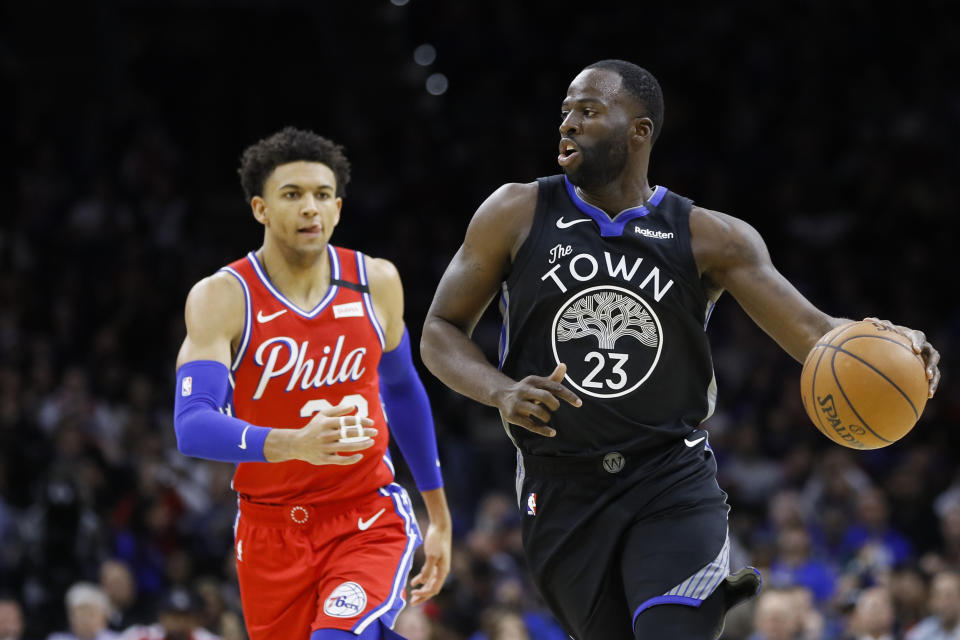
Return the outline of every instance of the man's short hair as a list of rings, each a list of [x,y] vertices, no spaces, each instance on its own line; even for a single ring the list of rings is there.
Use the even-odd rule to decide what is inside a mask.
[[[642,103],[654,125],[654,130],[651,143],[655,142],[659,135],[663,125],[664,113],[664,102],[661,88],[656,78],[647,70],[631,62],[615,59],[609,59],[596,62],[586,67],[586,69],[601,69],[615,71],[622,79],[622,87],[634,98]]]
[[[297,129],[293,127],[286,127],[280,131],[260,140],[246,149],[241,156],[241,163],[238,171],[245,197],[248,202],[255,196],[262,195],[265,182],[272,172],[280,165],[301,161],[321,163],[329,167],[336,177],[336,195],[342,198],[345,194],[345,188],[350,179],[350,164],[344,153],[343,147],[313,132]]]
[[[107,612],[110,610],[109,600],[104,591],[95,584],[87,582],[77,582],[66,593],[65,600],[67,608],[71,608],[83,605],[92,604]]]

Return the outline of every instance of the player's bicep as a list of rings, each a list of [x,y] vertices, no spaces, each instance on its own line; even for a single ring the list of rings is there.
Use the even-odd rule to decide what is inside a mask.
[[[752,319],[785,350],[797,360],[802,361],[814,341],[832,326],[831,318],[818,309],[775,268],[763,239],[755,229],[743,221],[730,218],[722,234],[723,242],[722,255],[709,276],[729,292]]]
[[[466,254],[465,247],[461,247],[455,255],[440,281],[429,314],[451,323],[470,334],[500,286],[502,276],[485,264],[472,259]]]
[[[463,243],[449,264],[439,284],[428,315],[442,319],[455,325],[469,334],[509,273],[512,252],[528,231],[537,195],[537,186],[533,185],[506,185],[493,194],[480,206],[468,225]]]
[[[184,363],[199,360],[212,360],[230,367],[232,356],[232,341],[242,330],[244,314],[243,297],[238,283],[232,281],[232,276],[220,274],[205,279],[196,284],[189,293],[185,307],[186,336],[178,354],[176,366],[179,368]]]

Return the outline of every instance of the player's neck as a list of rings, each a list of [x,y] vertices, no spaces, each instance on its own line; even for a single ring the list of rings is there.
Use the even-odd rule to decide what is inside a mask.
[[[629,179],[618,179],[604,185],[585,189],[580,187],[576,188],[578,195],[586,202],[604,211],[612,218],[626,209],[640,206],[646,202],[652,197],[653,191],[649,185],[645,175],[639,178]]]
[[[330,263],[327,246],[318,252],[304,253],[281,247],[266,240],[263,246],[255,253],[271,282],[286,298],[303,309],[312,309],[323,298],[330,286]]]

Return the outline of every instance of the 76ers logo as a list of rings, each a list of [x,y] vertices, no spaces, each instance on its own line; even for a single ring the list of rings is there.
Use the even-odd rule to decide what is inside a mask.
[[[344,618],[355,617],[362,613],[366,607],[367,601],[367,596],[363,588],[355,582],[349,581],[338,585],[326,599],[324,605],[324,612],[332,617]]]
[[[639,387],[654,371],[662,350],[662,330],[658,317],[645,301],[635,292],[617,286],[596,286],[578,292],[562,305],[555,317],[551,334],[553,352],[557,363],[565,362],[568,367],[566,378],[577,390],[596,398],[616,398],[630,393]]]

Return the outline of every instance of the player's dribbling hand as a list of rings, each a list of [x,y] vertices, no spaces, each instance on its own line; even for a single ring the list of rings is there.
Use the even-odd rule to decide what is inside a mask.
[[[557,432],[548,425],[552,412],[560,408],[560,399],[575,407],[581,406],[582,402],[574,393],[562,384],[567,365],[560,363],[548,377],[530,375],[524,378],[504,390],[498,399],[498,407],[507,422],[515,424],[535,433],[552,438]]]
[[[323,409],[310,420],[304,427],[294,430],[275,430],[270,434],[288,432],[290,440],[286,444],[286,459],[297,459],[316,465],[348,465],[358,463],[362,458],[363,454],[345,455],[340,454],[362,451],[372,446],[378,431],[371,426],[375,423],[369,418],[350,415],[357,407],[348,403],[342,403],[338,406]]]
[[[940,358],[940,354],[927,339],[924,332],[899,325],[895,325],[889,321],[871,317],[863,319],[866,321],[880,324],[910,339],[915,353],[922,358],[926,369],[926,373],[929,383],[928,398],[932,398],[938,386],[940,379],[940,372],[938,365]]]

